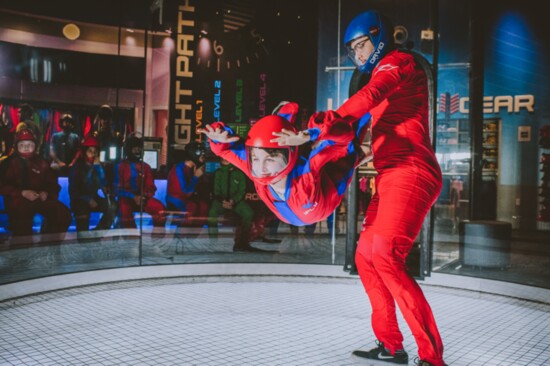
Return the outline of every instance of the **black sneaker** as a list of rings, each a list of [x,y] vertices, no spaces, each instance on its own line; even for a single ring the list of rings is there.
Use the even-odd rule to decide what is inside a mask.
[[[378,347],[372,349],[368,351],[357,350],[352,353],[352,357],[356,360],[361,362],[367,365],[408,365],[408,354],[403,350],[397,350],[393,356],[385,347],[382,342],[376,341]]]

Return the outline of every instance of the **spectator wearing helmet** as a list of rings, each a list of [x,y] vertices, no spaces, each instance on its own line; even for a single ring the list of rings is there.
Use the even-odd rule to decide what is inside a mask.
[[[16,127],[16,133],[24,129],[30,129],[35,137],[36,148],[36,152],[39,156],[42,150],[43,136],[43,132],[41,127],[39,121],[36,120],[34,107],[27,103],[22,103],[18,108],[18,121]]]
[[[326,219],[342,201],[343,195],[352,178],[355,167],[363,161],[364,156],[358,145],[366,132],[365,123],[360,129],[354,130],[359,124],[352,125],[351,121],[335,118],[330,112],[324,120],[310,120],[308,130],[298,131],[291,122],[298,112],[298,105],[294,103],[287,103],[273,115],[269,115],[258,120],[251,128],[245,141],[234,135],[231,129],[221,122],[206,126],[201,132],[208,136],[214,153],[229,161],[245,173],[252,181],[260,198],[279,219],[291,225],[304,226]],[[299,151],[297,146],[313,142]]]
[[[93,126],[93,133],[99,142],[100,159],[107,164],[115,164],[119,162],[121,158],[122,143],[122,139],[118,133],[114,131],[113,124],[113,110],[109,105],[105,104],[99,108],[94,119]]]
[[[183,161],[173,165],[168,174],[166,200],[168,210],[175,211],[186,212],[182,226],[193,227],[201,227],[207,222],[208,210],[208,200],[200,194],[199,188],[203,180],[205,169],[205,152],[204,144],[196,142],[190,142],[185,148]]]
[[[9,124],[9,120],[6,106],[0,105],[0,162],[7,156],[11,153],[13,144],[14,134],[10,131]]]
[[[133,213],[142,211],[141,209],[152,216],[154,226],[164,228],[166,220],[164,213],[165,207],[161,202],[153,197],[157,188],[156,188],[150,166],[142,160],[142,153],[143,139],[133,135],[129,135],[126,140],[124,149],[126,158],[119,163],[115,171],[114,191],[118,201],[118,211],[120,219],[120,223],[123,228],[137,228]]]
[[[106,180],[105,172],[104,168],[99,160],[99,142],[93,136],[89,135],[83,141],[81,147],[81,152],[78,158],[69,171],[69,192],[71,203],[71,207],[75,218],[77,234],[80,238],[84,232],[89,230],[91,212],[96,211],[102,213],[101,219],[93,230],[108,230],[112,225],[115,218],[117,207],[116,202],[110,195],[110,189]]]
[[[0,194],[4,194],[10,228],[14,236],[21,236],[32,235],[33,218],[37,214],[44,216],[44,222],[41,233],[46,234],[60,233],[58,240],[63,239],[72,219],[69,209],[57,199],[60,189],[56,175],[50,167],[48,162],[37,154],[37,146],[35,137],[30,129],[22,129],[17,132],[14,140],[15,148],[14,154],[5,162],[6,166],[2,184],[0,188]]]
[[[396,318],[396,302],[418,344],[420,365],[444,366],[442,341],[431,310],[422,291],[412,276],[407,271],[406,258],[420,230],[425,217],[439,195],[442,185],[441,171],[432,148],[429,131],[429,95],[427,75],[410,52],[397,49],[393,46],[392,27],[382,15],[374,11],[368,11],[356,16],[349,24],[343,37],[350,57],[361,73],[371,75],[368,83],[353,95],[336,110],[336,115],[345,118],[360,118],[369,112],[372,116],[371,139],[374,166],[378,173],[375,179],[376,191],[367,209],[356,252],[355,261],[361,280],[372,304],[372,326],[379,345],[369,351],[353,351],[354,357],[372,362],[395,364],[407,364],[408,356],[403,347],[403,337]],[[313,118],[321,118],[325,113],[320,113]]]
[[[80,138],[78,134],[74,132],[75,122],[71,114],[66,113],[61,116],[60,121],[62,131],[53,134],[50,143],[50,158],[53,160],[51,165],[53,169],[66,174],[68,170],[77,160],[80,147]]]

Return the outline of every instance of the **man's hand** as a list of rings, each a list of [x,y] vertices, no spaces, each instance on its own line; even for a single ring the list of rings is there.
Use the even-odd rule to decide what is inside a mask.
[[[232,210],[234,206],[234,200],[223,200],[222,202],[222,206],[225,210],[226,209]]]
[[[48,193],[46,191],[43,191],[39,192],[39,197],[41,201],[45,201],[48,197]]]
[[[310,141],[310,136],[307,131],[303,131],[295,132],[290,130],[282,129],[281,132],[273,132],[272,134],[278,138],[271,139],[270,142],[274,142],[279,144],[279,146],[298,146]]]
[[[359,162],[358,166],[365,164],[369,162],[373,159],[373,155],[372,150],[370,145],[361,145],[361,150],[363,151],[364,155],[360,162]]]
[[[98,204],[94,199],[90,199],[89,202],[89,206],[93,209],[95,209],[98,205]]]
[[[21,195],[25,198],[30,201],[34,201],[39,198],[39,193],[36,192],[32,190],[22,190],[21,193]]]
[[[136,205],[140,206],[142,201],[142,196],[136,195],[135,195],[133,199],[136,204]]]
[[[237,136],[229,136],[228,131],[223,130],[218,127],[214,129],[211,125],[206,125],[204,129],[197,129],[197,133],[203,133],[211,140],[222,143],[229,143],[238,141],[240,138]]]
[[[204,174],[205,170],[205,165],[203,165],[195,169],[194,176],[198,178],[202,176]]]
[[[312,114],[309,120],[309,123],[320,124],[328,123],[333,121],[336,119],[341,119],[341,117],[336,112],[332,110],[327,110],[329,111],[324,111],[316,112]]]

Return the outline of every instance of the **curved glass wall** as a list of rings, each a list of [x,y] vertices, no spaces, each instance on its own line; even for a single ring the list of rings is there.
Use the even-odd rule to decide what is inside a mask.
[[[196,131],[197,127],[223,119],[243,138],[253,122],[272,111],[282,100],[296,101],[300,106],[297,124],[305,123],[313,110],[314,60],[317,14],[312,4],[266,6],[252,2],[139,2],[120,2],[106,15],[99,5],[87,4],[85,11],[70,5],[60,13],[25,1],[0,10],[0,107],[2,119],[2,166],[0,214],[0,283],[6,283],[60,273],[139,265],[216,262],[267,262],[344,264],[345,222],[343,208],[334,213],[335,219],[302,228],[281,222],[259,199],[250,180],[236,171],[215,175],[224,166]],[[18,133],[25,125],[33,129],[37,167],[28,167],[17,150],[22,138]],[[206,161],[198,163],[184,148],[194,142],[201,142],[206,150]],[[49,196],[43,203],[20,196],[24,190]],[[142,148],[142,157],[129,162],[136,142]],[[18,170],[20,166],[41,176],[32,181]],[[88,161],[88,149],[97,142],[97,156]],[[226,200],[236,202],[229,210],[216,204]],[[189,172],[190,161],[198,164],[195,172]],[[185,76],[193,75],[191,83]]]
[[[281,101],[296,101],[300,106],[297,122],[303,128],[314,110],[336,109],[348,96],[353,83],[353,68],[340,41],[348,20],[369,6],[390,15],[396,26],[396,39],[426,62],[433,74],[433,141],[444,176],[444,188],[422,230],[408,261],[413,275],[423,277],[433,271],[548,287],[549,280],[548,155],[547,85],[549,52],[540,17],[527,6],[502,1],[498,7],[476,8],[485,23],[472,37],[471,9],[450,1],[417,0],[398,5],[381,0],[364,4],[340,0],[272,4],[224,1],[156,2],[118,9],[107,16],[91,4],[83,16],[76,8],[55,14],[24,1],[0,10],[0,102],[2,161],[0,168],[0,283],[95,269],[158,264],[233,262],[336,264],[353,273],[353,248],[372,192],[376,173],[371,166],[361,166],[343,201],[330,218],[303,228],[281,222],[261,201],[249,179],[234,178],[236,188],[229,188],[230,180],[215,172],[226,169],[195,130],[211,122],[226,121],[243,138],[256,120],[272,112]],[[23,189],[41,193],[9,158],[20,121],[35,129],[37,154],[54,173],[57,187],[44,188],[53,204],[25,216],[26,205],[20,201]],[[85,137],[94,136],[99,143],[95,171],[80,169],[80,177],[90,173],[97,185],[92,197],[81,190],[90,179],[77,180],[76,167],[86,162],[85,150],[75,145],[93,143]],[[194,142],[204,143],[206,161],[191,175],[196,182],[191,191],[183,186],[186,169],[181,163],[194,160],[184,148]],[[142,159],[132,164],[120,164],[131,151],[132,136],[141,138]],[[232,213],[213,209],[215,201],[241,201],[247,208]],[[72,136],[63,129],[64,114],[72,115]],[[483,94],[470,76],[480,71]],[[502,63],[502,54],[514,54],[513,62]],[[92,208],[89,217],[79,209],[79,203]],[[170,199],[171,190],[183,194]],[[20,219],[31,216],[31,225]]]
[[[530,2],[494,1],[481,6],[470,4],[466,7],[451,1],[440,2],[440,61],[438,69],[438,101],[436,150],[444,173],[444,189],[435,207],[433,271],[493,279],[549,288],[548,273],[550,235],[547,211],[548,176],[544,175],[546,164],[547,99],[549,95],[544,85],[550,71],[548,64],[549,49],[543,20]]]

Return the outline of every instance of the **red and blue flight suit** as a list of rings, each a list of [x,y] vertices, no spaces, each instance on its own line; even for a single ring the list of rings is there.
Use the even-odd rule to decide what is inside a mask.
[[[288,177],[284,200],[280,199],[273,189],[267,184],[261,184],[253,174],[247,161],[247,146],[241,141],[230,143],[219,143],[213,140],[210,146],[214,153],[227,160],[244,172],[252,181],[260,198],[281,221],[297,226],[304,226],[324,220],[338,207],[350,182],[356,167],[364,156],[359,146],[361,140],[366,132],[369,120],[368,115],[357,124],[332,117],[325,120],[310,120],[308,127],[310,141],[317,142],[309,151],[291,149]],[[294,126],[288,121],[280,115],[270,115],[258,120],[249,132],[247,140],[262,140],[261,148],[282,148],[277,144],[268,142],[274,137],[271,132],[278,132],[282,129],[295,130]],[[226,129],[232,134],[232,130],[221,122],[215,122],[212,127]],[[296,156],[292,157],[293,151]]]
[[[108,230],[114,221],[116,215],[117,207],[116,201],[110,195],[110,189],[106,181],[104,166],[98,161],[97,156],[88,156],[88,149],[94,148],[99,150],[99,142],[91,134],[86,136],[82,143],[78,158],[75,163],[69,170],[69,193],[71,201],[71,206],[76,222],[76,229],[79,234],[83,231],[89,231],[90,217],[92,211],[102,212],[101,218],[94,230]]]
[[[141,196],[142,199],[143,211],[151,215],[154,227],[164,227],[166,220],[164,213],[165,208],[162,202],[153,197],[157,189],[154,183],[153,175],[149,164],[141,161],[141,152],[135,155],[132,151],[132,147],[142,147],[141,138],[131,137],[125,144],[126,158],[118,164],[115,175],[114,188],[117,197],[120,223],[123,228],[137,228],[133,213],[140,211],[140,205],[135,201],[136,196]]]
[[[207,222],[209,201],[205,197],[199,186],[201,182],[204,183],[203,175],[197,176],[196,172],[205,162],[205,150],[201,144],[193,142],[186,146],[184,161],[176,164],[170,169],[167,179],[167,186],[166,203],[169,210],[186,212],[186,218],[183,224],[185,226],[196,226],[200,227]]]

